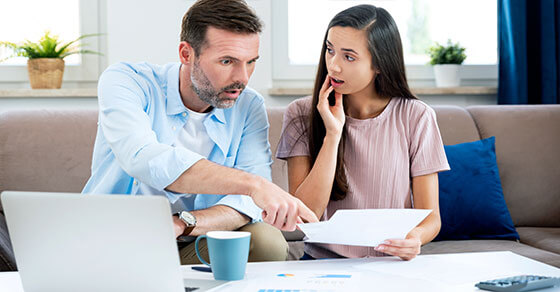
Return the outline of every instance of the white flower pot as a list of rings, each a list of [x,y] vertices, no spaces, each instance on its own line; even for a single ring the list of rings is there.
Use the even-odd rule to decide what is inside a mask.
[[[434,66],[434,73],[435,77],[436,87],[456,87],[460,85],[460,78],[459,73],[460,65],[456,64],[439,64]]]

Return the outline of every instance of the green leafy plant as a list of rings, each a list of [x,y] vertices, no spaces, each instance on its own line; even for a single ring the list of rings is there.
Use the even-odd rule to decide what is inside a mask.
[[[70,42],[62,43],[56,35],[51,36],[50,31],[46,31],[45,33],[38,42],[32,42],[28,40],[21,44],[11,43],[13,42],[0,41],[0,45],[12,50],[14,52],[7,57],[0,60],[1,62],[14,57],[25,57],[30,59],[41,58],[57,58],[62,59],[70,55],[77,54],[93,54],[102,55],[101,53],[81,48],[87,44],[77,43],[79,40],[89,37],[98,36],[101,34],[85,34]]]
[[[460,46],[459,43],[452,43],[451,40],[448,40],[446,45],[444,46],[436,42],[434,46],[431,46],[428,50],[431,59],[430,62],[431,65],[442,64],[462,64],[465,59],[466,59],[465,48]]]

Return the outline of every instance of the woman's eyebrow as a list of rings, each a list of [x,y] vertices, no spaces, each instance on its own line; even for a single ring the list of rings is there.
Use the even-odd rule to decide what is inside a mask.
[[[357,55],[359,55],[355,50],[348,48],[341,48],[342,51],[351,52]],[[329,46],[334,47],[334,45],[328,40],[326,40],[326,44]]]

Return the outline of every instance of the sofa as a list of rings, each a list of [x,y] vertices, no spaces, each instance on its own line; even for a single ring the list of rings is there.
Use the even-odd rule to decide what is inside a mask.
[[[499,240],[459,240],[432,242],[422,247],[422,254],[473,252],[507,250],[560,268],[560,105],[528,105],[524,106],[473,106],[465,108],[453,106],[434,106],[444,143],[448,145],[473,141],[488,137],[495,136],[497,161],[506,203],[521,241]],[[60,192],[80,192],[90,174],[91,158],[97,126],[97,110],[32,110],[0,113],[0,192],[7,190]],[[2,210],[0,205],[0,271],[17,270]],[[272,152],[275,153],[281,131],[284,108],[268,108],[268,114],[271,127],[269,136]],[[290,246],[289,259],[298,259],[303,253],[302,233],[298,232],[284,232]],[[273,182],[287,190],[287,167],[285,161],[273,159],[272,172]]]

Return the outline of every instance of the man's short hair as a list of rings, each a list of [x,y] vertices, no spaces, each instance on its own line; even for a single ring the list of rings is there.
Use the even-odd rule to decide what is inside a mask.
[[[183,17],[180,40],[188,42],[194,49],[196,56],[200,55],[201,48],[205,45],[206,39],[206,34],[208,27],[212,27],[238,33],[246,34],[259,33],[262,31],[262,23],[255,13],[247,4],[244,0],[197,0],[189,9]]]

